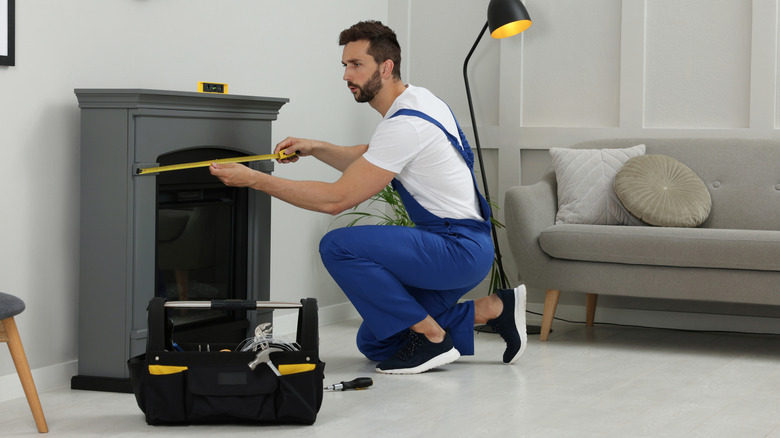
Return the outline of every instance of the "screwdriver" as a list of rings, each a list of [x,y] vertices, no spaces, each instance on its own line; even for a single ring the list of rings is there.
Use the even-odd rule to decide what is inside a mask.
[[[341,383],[328,386],[323,389],[328,390],[339,390],[341,391],[350,389],[354,389],[358,390],[367,388],[373,385],[373,380],[368,377],[360,377],[350,381],[342,381]]]

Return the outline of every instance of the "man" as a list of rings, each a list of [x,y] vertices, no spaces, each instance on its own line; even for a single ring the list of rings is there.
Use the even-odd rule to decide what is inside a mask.
[[[494,250],[490,233],[489,206],[477,190],[472,170],[473,155],[449,107],[426,89],[404,84],[400,75],[401,50],[393,31],[377,21],[365,21],[341,32],[339,44],[343,47],[344,80],[357,102],[366,102],[383,116],[369,144],[345,147],[319,141],[289,137],[278,144],[274,151],[293,150],[298,155],[282,162],[295,162],[301,157],[312,156],[344,173],[333,183],[314,181],[292,181],[254,171],[240,164],[213,164],[210,172],[227,185],[251,187],[299,207],[336,215],[370,198],[392,182],[416,227],[360,226],[331,230],[319,244],[322,262],[364,319],[357,336],[358,349],[368,358],[379,362],[377,372],[396,374],[416,374],[452,362],[464,354],[473,354],[473,325],[486,323],[496,328],[507,343],[503,362],[514,363],[526,347],[524,287],[458,304],[458,299],[478,284],[491,269]]]

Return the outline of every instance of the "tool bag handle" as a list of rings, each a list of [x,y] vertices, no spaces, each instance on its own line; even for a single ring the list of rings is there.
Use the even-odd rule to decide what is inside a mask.
[[[160,297],[155,297],[150,300],[148,308],[148,333],[147,352],[155,351],[172,350],[170,342],[170,333],[166,333],[167,321],[166,308],[202,309],[236,311],[245,310],[255,310],[259,308],[285,309],[294,308],[299,308],[297,332],[297,341],[303,350],[318,350],[318,315],[317,300],[313,298],[301,299],[301,303],[235,300],[187,301],[174,301],[168,302],[166,298]]]
[[[318,320],[318,311],[317,300],[314,298],[301,299],[301,306],[298,317],[297,336],[297,341],[302,350],[312,350],[318,353],[319,349]]]
[[[165,305],[166,299],[161,297],[155,297],[150,300],[147,310],[148,329],[147,336],[147,352],[158,351],[162,351],[167,349],[172,350],[172,345],[166,345],[166,340],[171,338],[165,335],[166,329],[166,316]]]

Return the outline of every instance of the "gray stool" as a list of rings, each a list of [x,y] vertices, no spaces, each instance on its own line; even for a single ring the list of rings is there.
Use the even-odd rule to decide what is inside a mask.
[[[44,433],[48,432],[48,428],[46,422],[30,369],[15,322],[14,317],[25,310],[25,303],[20,299],[14,296],[0,292],[0,342],[7,342],[15,366],[39,432]]]

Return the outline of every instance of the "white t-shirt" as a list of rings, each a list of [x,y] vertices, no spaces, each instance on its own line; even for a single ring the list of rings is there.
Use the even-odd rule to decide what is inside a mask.
[[[408,85],[406,90],[396,99],[376,129],[370,141],[368,149],[363,156],[372,164],[395,173],[397,178],[421,206],[433,214],[442,218],[483,220],[471,173],[461,154],[451,143],[439,127],[421,118],[414,116],[400,116],[389,118],[400,109],[412,109],[423,112],[439,122],[456,138],[460,140],[455,120],[448,106],[427,89]]]

